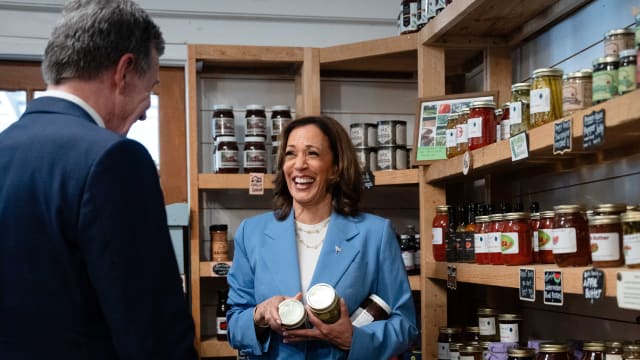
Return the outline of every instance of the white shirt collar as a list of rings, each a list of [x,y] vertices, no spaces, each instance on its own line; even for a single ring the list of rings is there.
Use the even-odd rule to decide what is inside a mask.
[[[60,98],[67,100],[76,104],[86,111],[97,124],[97,125],[105,129],[105,123],[101,117],[89,104],[79,97],[67,92],[56,90],[48,90],[43,93],[42,96],[46,96]]]

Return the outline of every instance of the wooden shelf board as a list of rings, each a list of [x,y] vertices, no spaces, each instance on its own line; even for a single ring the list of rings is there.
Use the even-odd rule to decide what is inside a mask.
[[[242,189],[246,189],[248,192],[249,186],[249,174],[220,174],[200,173],[198,176],[198,188],[201,190]],[[264,189],[273,189],[273,174],[265,174],[264,181]]]
[[[418,169],[417,168],[413,169],[396,170],[378,171],[374,171],[375,183],[376,186],[387,185],[405,185],[418,184]]]
[[[231,347],[227,341],[220,341],[214,337],[212,338],[207,338],[202,340],[200,344],[200,354],[199,354],[201,358],[208,357],[236,357],[239,352]]]
[[[188,49],[189,57],[208,62],[230,62],[253,63],[302,63],[304,58],[304,48],[300,47],[266,46],[219,45],[188,45]]]
[[[421,286],[420,275],[409,275],[408,277],[411,290],[414,291],[421,291]]]
[[[477,284],[485,286],[494,286],[515,288],[519,288],[519,268],[531,268],[535,269],[535,286],[537,291],[544,291],[544,270],[558,270],[562,271],[563,281],[563,291],[567,294],[583,294],[582,277],[585,270],[592,269],[592,267],[569,267],[561,268],[554,264],[541,264],[517,266],[495,265],[483,265],[460,263],[455,263],[437,262],[429,261],[423,268],[424,275],[428,278],[447,280],[448,276],[446,267],[450,264],[456,266],[458,282]],[[605,268],[599,269],[605,272],[605,296],[616,297],[616,274],[620,271],[628,271],[628,268],[620,267],[615,268]]]
[[[529,157],[523,163],[535,164],[539,162],[548,163],[550,157],[560,160],[572,157],[601,152],[631,144],[635,144],[640,134],[640,124],[637,120],[640,116],[640,89],[608,101],[577,112],[571,116],[563,118],[558,121],[572,118],[572,147],[573,151],[562,155],[553,155],[554,122],[530,130],[528,138],[529,144]],[[468,176],[475,176],[489,171],[493,173],[512,170],[515,166],[511,161],[511,156],[508,141],[502,141],[471,152],[472,166]],[[605,109],[605,143],[598,148],[588,151],[582,151],[583,121],[583,116]],[[426,181],[430,183],[435,183],[457,177],[462,179],[462,164],[461,155],[451,159],[433,162],[427,170]]]

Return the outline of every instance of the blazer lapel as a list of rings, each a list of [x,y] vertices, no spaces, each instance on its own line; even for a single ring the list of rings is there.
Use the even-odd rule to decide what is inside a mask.
[[[271,221],[265,232],[265,236],[269,239],[264,243],[264,247],[261,252],[267,267],[273,275],[273,282],[279,289],[280,294],[288,296],[292,296],[301,291],[301,283],[295,232],[293,210],[285,221]]]
[[[342,277],[359,252],[356,242],[351,241],[359,232],[356,226],[345,217],[334,212],[332,212],[322,250],[312,278],[311,285],[319,283],[327,283],[335,288]]]

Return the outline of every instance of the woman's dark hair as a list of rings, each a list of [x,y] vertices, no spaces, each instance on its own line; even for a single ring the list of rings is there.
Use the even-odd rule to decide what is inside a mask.
[[[278,220],[283,220],[288,217],[292,208],[293,200],[286,183],[285,177],[282,169],[289,136],[294,129],[308,125],[316,126],[328,139],[333,157],[333,163],[337,171],[335,180],[331,182],[327,191],[331,192],[333,210],[340,214],[347,216],[355,216],[360,212],[359,205],[362,192],[362,178],[359,165],[353,144],[344,127],[336,120],[327,116],[307,116],[292,121],[284,128],[280,136],[280,144],[278,150],[276,171],[274,181],[274,190],[273,209]]]

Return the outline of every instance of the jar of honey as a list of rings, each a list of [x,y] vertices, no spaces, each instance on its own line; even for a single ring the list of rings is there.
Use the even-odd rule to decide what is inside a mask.
[[[624,264],[622,227],[619,215],[597,215],[588,218],[592,261],[594,266],[599,268],[604,267],[613,267],[625,265]]]
[[[555,213],[552,211],[544,211],[540,213],[540,222],[538,232],[538,250],[539,262],[545,264],[554,264],[553,251],[553,232]]]
[[[533,247],[531,241],[531,233],[529,221],[531,216],[527,213],[519,212],[504,214],[505,225],[501,235],[501,242],[502,260],[505,265],[524,265],[531,264],[533,260]]]
[[[490,101],[477,101],[471,103],[469,109],[469,117],[467,121],[468,144],[469,150],[474,150],[495,142],[496,134],[496,127],[497,123],[495,115],[495,110],[496,106],[494,102]]]
[[[544,68],[533,71],[532,76],[532,82],[530,96],[531,101],[530,108],[531,123],[535,127],[554,121],[562,117],[562,80],[563,72],[561,69],[549,68]]]
[[[432,242],[433,256],[435,261],[446,261],[446,246],[445,237],[449,229],[449,218],[448,214],[450,206],[448,205],[440,205],[436,207],[436,213],[432,222]]]
[[[591,250],[588,225],[585,213],[585,207],[581,205],[561,205],[553,207],[555,215],[554,219],[553,238],[553,253],[554,261],[559,267],[578,266],[586,266],[591,264]]]
[[[640,212],[636,211],[629,211],[621,215],[621,219],[623,230],[623,250],[626,266],[630,268],[640,268]]]

